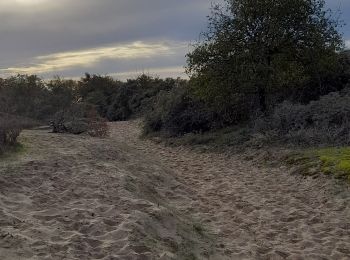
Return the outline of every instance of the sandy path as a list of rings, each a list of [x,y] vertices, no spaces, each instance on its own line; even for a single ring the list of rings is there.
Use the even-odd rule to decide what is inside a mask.
[[[44,130],[24,131],[20,140],[27,146],[27,153],[0,161],[0,260],[25,259],[141,259],[189,259],[194,256],[205,259],[210,255],[214,255],[212,239],[197,232],[194,228],[194,221],[188,216],[181,216],[164,195],[182,187],[171,175],[170,171],[147,157],[124,141],[111,138],[101,139],[79,136],[51,134]]]
[[[294,176],[280,169],[267,169],[254,166],[249,162],[242,161],[240,157],[198,153],[182,148],[164,147],[148,141],[141,142],[137,139],[139,128],[135,127],[135,123],[125,122],[114,128],[116,138],[128,138],[127,143],[134,145],[138,149],[153,155],[161,163],[174,171],[177,180],[189,189],[185,203],[176,205],[184,212],[198,217],[216,233],[218,238],[221,242],[222,252],[230,259],[350,259],[350,191],[348,187],[339,186],[333,181],[326,178],[312,179],[305,179],[300,176]]]
[[[48,134],[44,131],[25,131],[21,139],[29,146],[27,154],[0,162],[0,259],[200,259],[350,259],[350,193],[348,189],[325,179],[307,180],[285,173],[279,169],[259,168],[237,158],[214,154],[201,154],[181,148],[169,148],[138,139],[139,129],[134,121],[112,124],[112,137],[104,140],[78,136]]]

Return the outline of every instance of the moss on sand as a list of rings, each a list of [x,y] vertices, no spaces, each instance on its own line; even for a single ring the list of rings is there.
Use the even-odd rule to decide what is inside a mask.
[[[315,175],[319,173],[323,173],[329,175],[333,175],[337,178],[346,179],[350,184],[350,147],[329,147],[325,148],[309,149],[296,154],[291,155],[287,158],[287,162],[297,166],[296,171],[306,175]]]

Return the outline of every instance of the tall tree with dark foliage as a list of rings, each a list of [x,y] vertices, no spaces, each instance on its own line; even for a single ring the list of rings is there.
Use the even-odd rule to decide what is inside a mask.
[[[255,104],[255,108],[265,113],[270,106],[269,95],[278,92],[288,92],[287,88],[296,88],[312,81],[317,81],[316,88],[322,88],[323,77],[339,69],[339,52],[343,47],[343,39],[337,28],[342,25],[331,11],[325,9],[325,0],[226,0],[224,6],[217,5],[213,7],[208,30],[202,34],[202,39],[194,46],[194,50],[188,54],[188,63],[187,70],[192,79],[192,85],[196,93],[205,100],[223,109],[234,111],[235,120],[241,120]]]

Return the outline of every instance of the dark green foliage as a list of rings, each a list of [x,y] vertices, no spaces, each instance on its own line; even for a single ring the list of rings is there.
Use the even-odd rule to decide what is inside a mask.
[[[329,86],[325,86],[339,71],[339,55],[336,51],[340,50],[343,44],[341,36],[337,31],[339,23],[330,12],[324,10],[325,2],[321,0],[226,0],[225,6],[215,6],[210,17],[210,23],[208,31],[202,34],[202,40],[195,45],[195,50],[188,54],[188,72],[191,76],[192,88],[198,96],[225,111],[233,110],[233,122],[245,120],[251,111],[260,110],[265,113],[279,101],[293,95],[297,99],[294,88],[298,94],[302,93],[300,99],[312,100],[329,91]]]
[[[318,100],[313,101],[307,104],[294,103],[286,101],[276,106],[272,112],[268,115],[262,115],[251,121],[243,124],[213,130],[199,134],[187,134],[180,138],[171,138],[166,141],[170,144],[205,146],[221,150],[230,146],[239,148],[250,147],[258,148],[275,145],[280,146],[300,146],[304,147],[317,146],[346,146],[350,145],[350,85],[341,91],[333,92],[323,96]],[[146,133],[150,131],[165,130],[162,119],[158,112],[150,115],[150,117],[146,118],[145,127]],[[212,121],[210,127],[214,128]],[[159,111],[167,111],[162,109]]]
[[[326,95],[329,93],[339,91],[343,89],[350,80],[350,55],[349,51],[339,52],[336,62],[333,67],[333,68],[328,71],[319,72],[323,75],[320,77],[315,77],[311,78],[303,84],[299,86],[296,85],[294,88],[284,89],[276,95],[272,95],[273,98],[278,101],[283,100],[287,98],[295,102],[306,104],[314,100],[318,100],[321,96]]]
[[[116,105],[114,98],[119,94],[119,90],[121,89],[123,84],[121,82],[117,81],[110,77],[106,76],[94,75],[86,74],[78,83],[78,92],[79,96],[83,102],[88,103],[95,105],[100,116],[110,118],[110,120],[118,120],[118,118],[114,115],[111,107]]]
[[[290,102],[285,102],[276,107],[273,113],[268,117],[256,119],[254,123],[256,132],[261,133],[273,139],[284,140],[303,145],[317,145],[321,144],[346,145],[350,144],[350,88],[346,88],[340,92],[334,92],[321,97],[318,101],[313,101],[306,105],[298,104],[294,104]]]
[[[71,80],[64,80],[57,78],[46,83],[35,75],[27,76],[29,75],[18,75],[0,81],[0,112],[39,120],[46,121],[54,114],[65,107],[69,106],[76,98],[75,92],[76,83]]]
[[[69,80],[65,80],[58,77],[52,80],[45,82],[36,76],[20,75],[0,80],[0,112],[38,119],[44,121],[49,121],[57,112],[65,110],[75,104],[80,103],[90,104],[94,106],[101,117],[106,118],[111,121],[126,120],[132,117],[142,116],[147,110],[151,109],[154,100],[158,93],[163,90],[169,90],[175,86],[181,84],[183,80],[153,78],[145,75],[142,75],[136,79],[125,82],[118,81],[108,76],[93,75],[87,74],[79,81]]]
[[[52,114],[63,109],[68,107],[73,103],[75,103],[78,99],[77,86],[77,82],[73,80],[65,80],[58,77],[54,79],[49,81],[47,85],[47,88],[49,91],[48,103],[50,104],[51,110],[48,114]]]
[[[111,121],[127,120],[133,117],[142,116],[151,106],[156,95],[161,91],[170,89],[181,82],[181,80],[152,78],[146,75],[142,75],[133,80],[129,80],[125,83],[113,80],[113,79],[107,76],[103,77],[104,76],[86,74],[86,76],[79,81],[78,93],[83,102],[89,103],[97,106],[97,110],[101,116],[106,118]]]
[[[3,113],[0,112],[0,154],[5,151],[7,147],[15,146],[17,143],[17,139],[21,131],[26,128],[30,128],[38,125],[38,122],[32,120],[28,118],[20,117],[7,114]]]
[[[80,134],[88,131],[88,121],[87,119],[89,111],[94,107],[84,104],[76,104],[69,106],[58,112],[53,116],[53,120],[50,123],[52,127],[54,133],[64,133],[66,132],[76,134]]]
[[[316,110],[323,111],[317,104],[325,105],[330,100],[323,100],[312,103],[311,108],[306,104],[334,91],[341,91],[350,79],[350,61],[348,53],[342,52],[343,42],[341,36],[336,30],[340,25],[338,20],[333,18],[331,11],[326,11],[324,0],[275,0],[226,0],[226,6],[214,6],[209,25],[208,31],[202,34],[202,39],[194,46],[194,50],[188,54],[188,62],[187,71],[191,77],[189,88],[178,88],[160,93],[151,111],[146,115],[144,130],[146,134],[152,132],[164,132],[171,136],[202,132],[242,124],[248,133],[238,139],[247,140],[252,136],[268,140],[270,136],[285,134],[275,132],[281,130],[279,126],[274,126],[278,111],[290,117],[282,120],[293,121],[291,117],[299,115],[295,110],[298,105],[289,105],[293,111],[287,111],[282,107],[289,107],[285,103],[274,110],[275,106],[287,100],[305,105],[300,105],[305,110],[311,109],[315,121],[318,114],[318,124],[311,129],[319,128],[322,121],[324,123],[328,120],[320,117]],[[271,128],[262,135],[260,130],[256,131],[248,126],[250,121],[257,117],[264,118],[255,121],[256,125],[260,121]],[[324,131],[328,130],[334,134],[337,126],[321,126]],[[334,112],[344,109],[345,103],[337,107],[333,107]],[[328,111],[324,111],[331,119],[335,116]],[[286,125],[287,131],[293,131],[290,125]],[[307,119],[299,119],[305,123]],[[334,103],[338,97],[333,97]],[[234,136],[240,131],[235,131]]]
[[[175,88],[170,91],[163,91],[158,95],[153,107],[145,117],[144,130],[145,134],[162,131],[162,132],[172,136],[182,135],[186,133],[195,132],[197,133],[207,131],[213,127],[214,118],[215,114],[211,111],[201,102],[195,98],[190,96],[186,87],[183,86]]]
[[[177,86],[185,83],[185,81],[178,79],[174,79],[168,78],[164,80],[157,78],[152,78],[146,75],[142,75],[135,80],[128,80],[126,85],[134,92],[131,98],[129,103],[130,107],[135,114],[142,115],[151,108],[155,98],[160,91],[168,91]]]
[[[157,78],[153,78],[146,75],[140,75],[137,79],[133,80],[129,80],[120,87],[118,89],[114,95],[112,99],[113,101],[108,110],[107,118],[112,121],[121,120],[126,120],[132,117],[137,117],[142,116],[151,109],[155,99],[158,94],[162,91],[167,91],[184,82],[183,80],[177,79],[177,80],[168,78],[164,80]]]
[[[133,91],[130,87],[123,85],[118,88],[112,98],[112,102],[108,107],[107,113],[106,116],[110,121],[121,121],[129,119],[133,112],[130,107],[130,98],[134,95]]]
[[[16,115],[20,116],[27,117],[38,119],[43,119],[47,113],[47,108],[49,103],[47,99],[49,94],[42,80],[36,76],[31,76],[19,75],[1,81],[0,94],[1,97],[0,112]]]
[[[109,105],[110,105],[112,96],[115,92],[117,88],[121,83],[117,81],[110,77],[106,76],[94,75],[86,74],[84,78],[81,79],[78,83],[78,94],[83,102],[92,104],[96,106],[98,112],[102,117],[106,117]]]
[[[89,104],[80,103],[71,105],[63,110],[56,113],[51,122],[52,129],[54,133],[67,133],[78,134],[87,133],[94,137],[103,137],[107,136],[108,132],[108,127],[106,121],[99,116],[97,112],[95,107]]]

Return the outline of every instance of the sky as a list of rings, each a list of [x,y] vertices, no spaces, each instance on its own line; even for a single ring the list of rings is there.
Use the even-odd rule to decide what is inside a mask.
[[[206,0],[76,0],[0,0],[0,78],[15,74],[37,74],[44,78],[51,78],[57,75],[67,78],[78,78],[86,72],[112,76],[122,80],[133,78],[142,73],[163,77],[185,77],[184,68],[186,61],[185,55],[190,51],[190,44],[197,40],[201,31],[205,30],[207,26],[207,18],[212,2],[220,3],[224,0],[211,1]],[[328,8],[341,11],[341,17],[347,24],[341,30],[347,45],[350,49],[350,0],[326,0]]]

